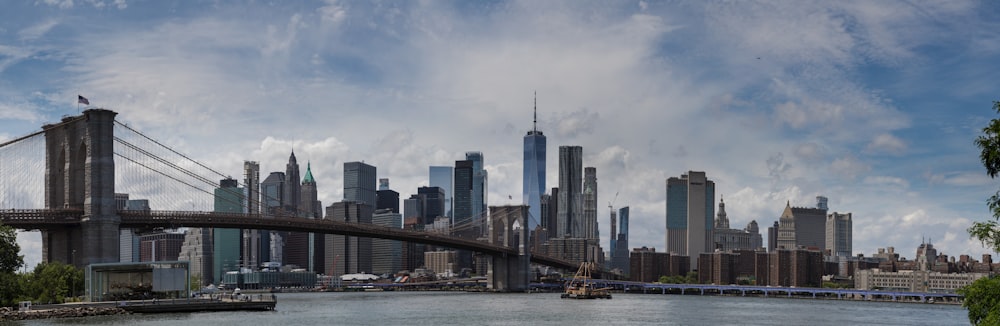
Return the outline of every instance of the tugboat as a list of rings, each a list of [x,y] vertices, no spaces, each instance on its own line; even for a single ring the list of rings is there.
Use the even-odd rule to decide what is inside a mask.
[[[594,288],[595,284],[591,277],[591,272],[595,267],[593,262],[582,262],[573,279],[568,281],[565,285],[565,291],[560,298],[579,299],[611,299],[612,297],[609,292],[609,288]]]

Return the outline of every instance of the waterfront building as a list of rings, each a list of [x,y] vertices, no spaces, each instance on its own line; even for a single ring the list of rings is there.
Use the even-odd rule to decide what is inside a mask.
[[[825,271],[824,265],[823,254],[821,251],[801,249],[779,249],[774,252],[767,254],[769,258],[768,265],[768,283],[759,285],[781,286],[788,287],[818,287],[822,286],[822,277]],[[762,279],[758,276],[758,281]]]
[[[344,165],[344,201],[350,201],[364,203],[370,208],[376,207],[376,174],[377,170],[374,166],[366,164],[362,162],[346,162]]]
[[[376,210],[388,209],[395,213],[401,213],[400,208],[400,201],[399,193],[389,188],[389,178],[381,178],[379,181],[379,189],[376,193]]]
[[[559,146],[559,184],[556,232],[550,234],[550,237],[582,237],[582,210],[583,206],[581,201],[582,191],[582,146]]]
[[[661,276],[684,276],[690,268],[688,257],[675,255],[665,252],[656,252],[654,248],[641,247],[643,248],[635,248],[630,254],[630,267],[629,280],[637,282],[658,282]]]
[[[212,284],[218,284],[225,273],[231,271],[238,271],[242,265],[241,256],[242,235],[244,234],[240,229],[216,228],[212,231],[213,243]],[[241,188],[235,179],[228,178],[220,181],[219,187],[214,190],[214,212],[225,213],[244,213],[248,199],[245,194],[246,188]]]
[[[890,291],[945,293],[955,293],[957,289],[966,286],[983,277],[989,277],[990,273],[946,273],[924,270],[906,270],[894,272],[886,271],[877,269],[857,270],[854,275],[856,288],[862,290],[871,290],[876,289]]]
[[[454,219],[452,203],[453,205],[454,183],[454,168],[450,166],[429,166],[429,186],[441,188],[443,190],[444,206],[444,216]]]
[[[827,215],[826,226],[826,248],[829,252],[829,255],[841,257],[852,257],[852,213],[842,214],[835,212]]]
[[[825,252],[826,246],[826,226],[827,210],[821,208],[799,207],[791,207],[789,201],[779,219],[779,224],[777,244],[777,249],[793,249],[802,247],[819,250],[821,252]]]
[[[325,275],[337,276],[347,274],[370,272],[372,268],[372,238],[341,235],[327,235],[325,239],[326,243],[324,248],[326,253],[325,262],[330,266],[323,266],[327,268]],[[327,207],[327,218],[337,221],[371,224],[373,215],[372,206],[362,202],[350,201],[341,201]]]
[[[673,177],[666,179],[666,245],[669,252],[682,254],[691,257],[691,267],[698,266],[697,259],[701,253],[714,251],[714,242],[713,229],[714,223],[714,196],[715,186],[713,181],[707,179],[705,172],[690,171],[679,178]]]
[[[752,220],[744,229],[731,229],[728,217],[725,208],[724,200],[720,199],[719,208],[716,216],[713,234],[714,249],[720,251],[745,250],[756,250],[762,247],[762,238],[759,232],[757,222]]]
[[[736,250],[732,251],[718,251],[711,253],[702,253],[698,260],[700,265],[698,269],[699,279],[699,283],[717,284],[721,285],[732,284],[739,284],[750,285],[757,284],[758,277],[766,278],[766,276],[758,276],[756,266],[758,254],[766,255],[766,253],[749,250]]]
[[[229,273],[224,276],[220,284],[226,288],[233,289],[237,288],[244,289],[252,289],[297,288],[311,289],[317,285],[317,274],[307,271],[297,270],[292,272],[270,271],[258,271],[246,273]]]
[[[532,130],[527,132],[523,139],[523,154],[522,203],[529,206],[529,231],[535,231],[539,226],[539,224],[544,224],[542,209],[542,196],[545,192],[546,170],[546,137],[542,132],[537,129],[537,96],[535,100],[533,126]]]
[[[402,269],[402,242],[396,240],[380,239],[372,239],[372,261],[371,273],[378,275],[387,274],[392,275]],[[372,224],[397,229],[402,228],[402,215],[389,209],[381,209],[374,212],[372,218]]]

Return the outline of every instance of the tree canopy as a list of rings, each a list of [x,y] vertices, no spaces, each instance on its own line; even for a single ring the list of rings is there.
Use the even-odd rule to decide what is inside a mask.
[[[22,255],[20,255],[20,248],[16,240],[16,234],[13,228],[0,223],[0,273],[13,273],[19,269],[24,264]]]
[[[980,279],[969,285],[960,289],[959,293],[965,296],[963,306],[969,310],[968,315],[971,322],[976,325],[1000,325],[1000,280],[994,276]],[[995,179],[1000,173],[1000,119],[993,118],[987,126],[982,129],[982,134],[975,141],[976,146],[981,150],[980,159],[986,170],[988,176]],[[1000,251],[1000,226],[997,222],[1000,217],[1000,191],[996,191],[986,202],[993,215],[993,220],[981,222],[976,222],[968,230],[972,237],[976,238],[995,252]],[[1000,115],[1000,101],[994,101],[992,109]]]

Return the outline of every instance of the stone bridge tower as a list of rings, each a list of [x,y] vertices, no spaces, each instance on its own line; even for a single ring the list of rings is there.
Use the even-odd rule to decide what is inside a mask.
[[[42,262],[60,261],[81,267],[94,263],[118,262],[119,258],[119,230],[120,218],[117,213],[114,197],[115,184],[114,145],[113,129],[116,112],[103,109],[88,109],[80,116],[63,118],[62,123],[42,126],[46,142],[45,203],[46,209],[70,209],[82,211],[80,227],[42,230],[43,251]]]
[[[527,220],[528,216],[528,205],[510,205],[508,206],[490,206],[489,239],[490,243],[517,249],[519,253],[515,256],[496,256],[490,257],[487,279],[490,287],[495,290],[501,291],[520,292],[529,290],[530,274],[530,265],[529,236]]]

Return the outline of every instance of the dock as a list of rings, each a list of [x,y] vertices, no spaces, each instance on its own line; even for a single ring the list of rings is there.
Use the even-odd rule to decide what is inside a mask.
[[[184,299],[159,300],[155,301],[146,300],[142,301],[127,301],[117,306],[131,313],[160,313],[183,312],[226,311],[267,311],[274,310],[277,302],[276,297],[270,294],[262,294],[260,295],[248,295],[243,299],[204,299],[200,298]]]

